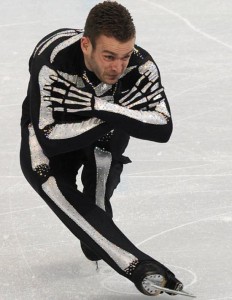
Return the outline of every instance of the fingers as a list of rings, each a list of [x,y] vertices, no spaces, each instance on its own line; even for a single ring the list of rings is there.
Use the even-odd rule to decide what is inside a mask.
[[[52,84],[57,83],[61,83],[65,85],[66,87],[70,87],[71,85],[71,83],[64,79],[55,75],[51,75],[48,77],[52,80]]]
[[[55,92],[59,94],[64,95],[66,94],[66,91],[63,89],[54,87],[54,86],[45,85],[44,88],[45,91],[51,92]]]
[[[63,103],[63,98],[53,97],[48,96],[44,96],[43,99],[44,101],[55,102],[61,104]]]
[[[43,98],[44,101],[49,101],[53,103],[58,103],[64,106],[65,107],[70,107],[70,105],[74,107],[76,107],[76,109],[89,109],[91,106],[91,100],[92,94],[82,91],[77,88],[71,83],[65,79],[60,76],[52,75],[48,76],[52,82],[50,84],[46,84],[43,89],[48,93]]]
[[[89,101],[92,97],[92,94],[81,90],[74,86],[73,83],[71,83],[63,78],[59,76],[54,75],[50,75],[49,78],[52,80],[51,87],[50,89],[49,86],[46,85],[47,90],[50,91],[58,92],[64,95],[64,93],[65,95],[68,88],[68,92],[72,92],[74,94],[72,95],[83,96],[89,98]],[[56,83],[64,85],[65,86],[61,89],[56,87]]]
[[[131,96],[132,98],[135,93],[136,93],[137,89],[136,87],[133,87],[129,93],[127,93],[124,97],[119,100],[119,103],[123,103],[129,99],[127,98],[131,99]]]

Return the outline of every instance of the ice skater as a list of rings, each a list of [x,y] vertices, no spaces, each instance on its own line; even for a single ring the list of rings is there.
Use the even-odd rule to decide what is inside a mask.
[[[115,189],[120,181],[120,176],[124,165],[131,160],[123,155],[128,144],[130,136],[155,142],[164,143],[168,141],[172,132],[172,121],[169,105],[161,83],[159,70],[149,53],[135,44],[136,32],[132,17],[125,7],[114,1],[105,1],[93,7],[89,13],[83,30],[64,28],[49,34],[38,43],[29,61],[30,80],[26,97],[23,104],[21,123],[22,136],[20,157],[22,170],[28,182],[60,219],[80,241],[82,251],[88,259],[95,261],[102,259],[116,271],[133,282],[140,292],[152,296],[158,295],[167,288],[175,291],[182,290],[183,285],[168,268],[141,251],[120,231],[113,221],[113,215],[110,200]],[[77,190],[76,177],[81,167],[83,167],[81,175],[83,191]]]

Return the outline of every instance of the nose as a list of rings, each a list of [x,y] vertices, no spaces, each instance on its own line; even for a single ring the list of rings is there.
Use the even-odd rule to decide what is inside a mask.
[[[113,62],[111,68],[112,66],[112,71],[113,71],[118,74],[121,74],[122,73],[124,69],[123,62],[119,59],[117,60],[116,60]]]

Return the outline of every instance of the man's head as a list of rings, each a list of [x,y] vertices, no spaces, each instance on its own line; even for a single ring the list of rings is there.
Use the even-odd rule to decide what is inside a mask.
[[[113,37],[117,40],[121,42],[125,42],[135,37],[135,28],[132,17],[127,9],[123,6],[115,1],[104,1],[103,3],[99,3],[91,9],[87,18],[84,30],[84,36],[89,38],[94,49],[96,46],[96,40],[100,35],[104,35],[108,37]]]
[[[135,27],[131,16],[128,10],[120,4],[114,1],[106,1],[100,3],[91,9],[86,21],[83,37],[81,41],[81,45],[85,61],[87,68],[94,72],[99,79],[104,82],[110,84],[116,83],[125,70],[129,62],[130,57],[133,51],[135,40]]]

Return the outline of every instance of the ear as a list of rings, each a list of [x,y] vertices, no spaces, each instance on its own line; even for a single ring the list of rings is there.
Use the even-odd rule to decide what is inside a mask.
[[[81,48],[84,54],[88,54],[91,48],[91,43],[88,37],[82,37],[81,40]]]

